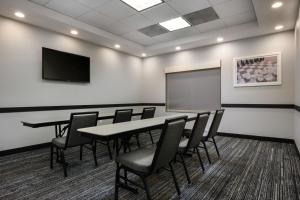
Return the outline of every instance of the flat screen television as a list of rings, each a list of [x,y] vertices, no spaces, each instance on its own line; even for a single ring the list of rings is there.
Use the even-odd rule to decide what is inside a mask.
[[[90,58],[88,57],[73,54],[55,50],[43,47],[42,50],[42,75],[43,79],[48,80],[53,80],[62,81],[73,82],[90,83]]]

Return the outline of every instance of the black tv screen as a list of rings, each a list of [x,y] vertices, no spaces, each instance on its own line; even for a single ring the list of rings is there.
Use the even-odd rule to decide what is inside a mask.
[[[53,80],[73,82],[86,82],[84,83],[90,82],[90,58],[88,57],[73,54],[42,47],[42,73],[43,79],[49,80]]]

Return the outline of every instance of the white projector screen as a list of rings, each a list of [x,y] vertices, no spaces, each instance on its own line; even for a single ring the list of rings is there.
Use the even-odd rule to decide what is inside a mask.
[[[166,100],[167,110],[206,110],[208,111],[215,110],[221,107],[221,69],[219,68],[212,69],[193,71],[166,74]]]

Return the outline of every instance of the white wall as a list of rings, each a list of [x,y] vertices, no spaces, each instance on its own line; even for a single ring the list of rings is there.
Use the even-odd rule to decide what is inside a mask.
[[[0,107],[35,106],[94,104],[129,103],[141,102],[141,59],[106,48],[102,47],[66,36],[0,17]],[[69,113],[77,110],[67,110],[63,111],[35,112],[14,113],[0,114],[0,151],[25,146],[48,142],[54,137],[54,127],[34,129],[22,126],[21,121],[27,121],[52,117],[58,119],[65,119],[69,117]],[[46,47],[91,57],[91,80],[90,84],[84,84],[48,81],[42,80],[42,47]],[[100,115],[113,114],[114,108],[108,109],[100,109]]]
[[[222,62],[221,77],[222,103],[253,104],[294,104],[294,69],[295,55],[293,47],[294,43],[294,36],[292,31],[286,32],[261,37],[253,38],[200,48],[193,49],[180,52],[147,58],[143,60],[143,96],[143,101],[160,102],[165,102],[165,79],[164,68],[176,65],[188,66],[197,65],[211,61],[220,59]],[[263,109],[227,108],[219,131],[233,133],[285,138],[293,138],[293,110]],[[233,58],[242,56],[253,55],[264,53],[274,52],[281,51],[282,55],[282,69],[283,83],[279,86],[251,87],[233,88]]]
[[[296,59],[295,74],[294,72],[295,78],[295,105],[300,106],[300,78],[299,80],[300,74],[300,16],[298,16],[298,19],[297,24],[295,30],[295,36],[296,54]],[[295,123],[294,134],[294,138],[297,145],[298,149],[300,149],[300,112],[296,111],[295,110],[294,116],[295,114],[295,118],[294,125]],[[300,14],[300,9],[299,12]]]
[[[0,103],[0,107],[60,105],[85,104],[90,104],[140,102],[141,68],[141,59],[121,53],[110,49],[98,46],[70,37],[27,25],[4,18],[0,18],[0,88],[1,94]],[[84,84],[48,81],[42,80],[42,47],[47,47],[68,52],[87,56],[91,58],[91,80],[90,84]]]

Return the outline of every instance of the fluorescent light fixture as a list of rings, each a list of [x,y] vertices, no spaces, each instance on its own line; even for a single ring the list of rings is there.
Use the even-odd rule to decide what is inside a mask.
[[[281,1],[277,1],[272,4],[272,8],[274,8],[274,9],[282,7],[283,3]]]
[[[181,17],[177,17],[179,18],[175,18],[164,22],[158,23],[165,28],[170,31],[172,31],[184,28],[191,26],[190,24]]]
[[[143,56],[141,57],[146,57],[148,55],[145,53],[140,54]]]
[[[177,51],[181,50],[181,48],[182,47],[178,46],[174,49]]]
[[[120,0],[136,10],[140,12],[141,11],[145,10],[146,9],[162,3],[165,1],[161,0]]]
[[[217,42],[223,42],[224,40],[224,38],[222,37],[218,37],[217,40]]]
[[[16,17],[23,18],[25,17],[25,14],[21,12],[17,11],[14,13]]]
[[[284,26],[282,25],[277,25],[277,27],[276,25],[274,29],[276,30],[280,30],[284,28]]]
[[[115,44],[115,48],[119,49],[121,46],[119,44]]]
[[[73,35],[78,35],[78,31],[76,30],[72,30],[69,32]]]

